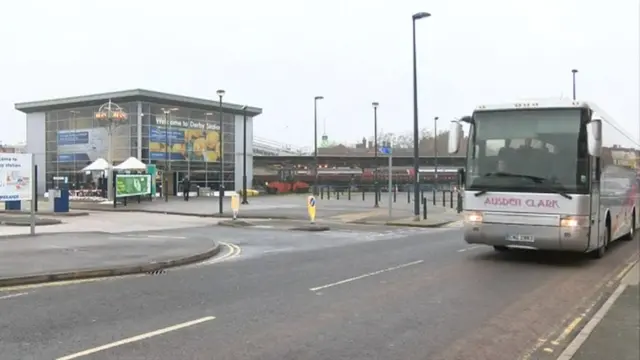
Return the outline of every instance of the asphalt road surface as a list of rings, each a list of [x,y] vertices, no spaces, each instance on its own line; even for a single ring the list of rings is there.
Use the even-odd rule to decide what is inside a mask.
[[[496,253],[490,248],[464,244],[459,229],[391,229],[368,226],[361,228],[344,228],[326,233],[299,233],[262,229],[237,229],[199,228],[178,231],[185,236],[214,231],[228,247],[218,258],[205,263],[169,270],[164,274],[127,277],[97,281],[5,289],[0,291],[0,360],[141,359],[231,359],[424,360],[489,359],[493,360],[540,359],[558,355],[577,327],[574,316],[586,310],[609,279],[613,279],[632,256],[637,256],[638,241],[617,244],[604,259],[591,260],[575,255],[524,252]]]

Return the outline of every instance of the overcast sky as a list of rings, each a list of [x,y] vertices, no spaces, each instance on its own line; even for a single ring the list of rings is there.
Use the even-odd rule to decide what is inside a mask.
[[[637,140],[640,136],[639,124],[640,12],[638,0],[442,0],[438,1],[342,0],[245,0],[223,1],[116,0],[104,1],[70,0],[20,0],[1,3],[0,41],[3,51],[0,60],[0,140],[6,144],[25,140],[24,115],[14,110],[13,103],[135,88],[139,88],[213,99],[218,88],[227,90],[225,101],[263,107],[264,113],[255,120],[255,136],[306,147],[313,143],[313,96],[324,95],[319,110],[321,133],[324,121],[330,140],[352,143],[373,132],[371,101],[379,101],[379,128],[392,132],[409,132],[412,122],[411,14],[422,10],[433,14],[417,24],[420,122],[422,127],[432,127],[434,115],[447,120],[471,112],[476,105],[532,97],[571,96],[571,68],[578,68],[578,98],[597,102]]]

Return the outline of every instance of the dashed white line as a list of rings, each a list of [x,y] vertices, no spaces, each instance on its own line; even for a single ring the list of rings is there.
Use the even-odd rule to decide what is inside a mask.
[[[0,296],[0,300],[8,299],[23,296],[28,294],[28,292],[24,292],[20,293],[16,293]]]
[[[216,319],[212,316],[208,316],[202,318],[156,330],[124,339],[101,346],[96,347],[69,355],[57,358],[57,360],[70,360],[82,357],[106,350],[131,343],[140,341],[171,332]]]
[[[425,260],[420,260],[412,262],[403,264],[372,272],[368,273],[358,276],[346,279],[336,282],[316,287],[308,289],[313,292],[324,289],[344,284],[365,278],[383,273],[392,271],[422,263]]]
[[[477,245],[476,246],[472,246],[467,248],[457,250],[457,252],[464,252],[480,248],[483,246]]]

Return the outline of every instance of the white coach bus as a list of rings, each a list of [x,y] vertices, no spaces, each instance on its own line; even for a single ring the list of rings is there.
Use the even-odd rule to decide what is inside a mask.
[[[535,102],[521,102],[489,106],[479,106],[472,115],[453,122],[449,134],[449,153],[466,152],[466,167],[459,170],[459,181],[463,188],[464,238],[467,243],[491,245],[498,251],[505,251],[511,248],[588,252],[599,258],[604,255],[610,243],[618,239],[633,239],[634,233],[640,223],[640,143],[624,131],[594,104],[566,99],[555,99]],[[469,124],[467,145],[463,146],[463,124]]]

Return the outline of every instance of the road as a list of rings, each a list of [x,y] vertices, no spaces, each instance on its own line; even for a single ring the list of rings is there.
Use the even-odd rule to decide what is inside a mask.
[[[572,255],[517,252],[496,254],[491,248],[465,245],[459,229],[393,229],[371,226],[340,229],[329,233],[284,232],[271,229],[230,229],[194,228],[187,230],[164,230],[163,234],[179,233],[188,236],[214,232],[229,248],[218,259],[153,275],[127,277],[98,281],[0,290],[0,359],[95,359],[274,359],[370,359],[491,360],[540,359],[558,354],[578,325],[574,320],[597,296],[609,277],[614,278],[632,256],[637,256],[638,241],[617,244],[605,258],[596,261]]]

